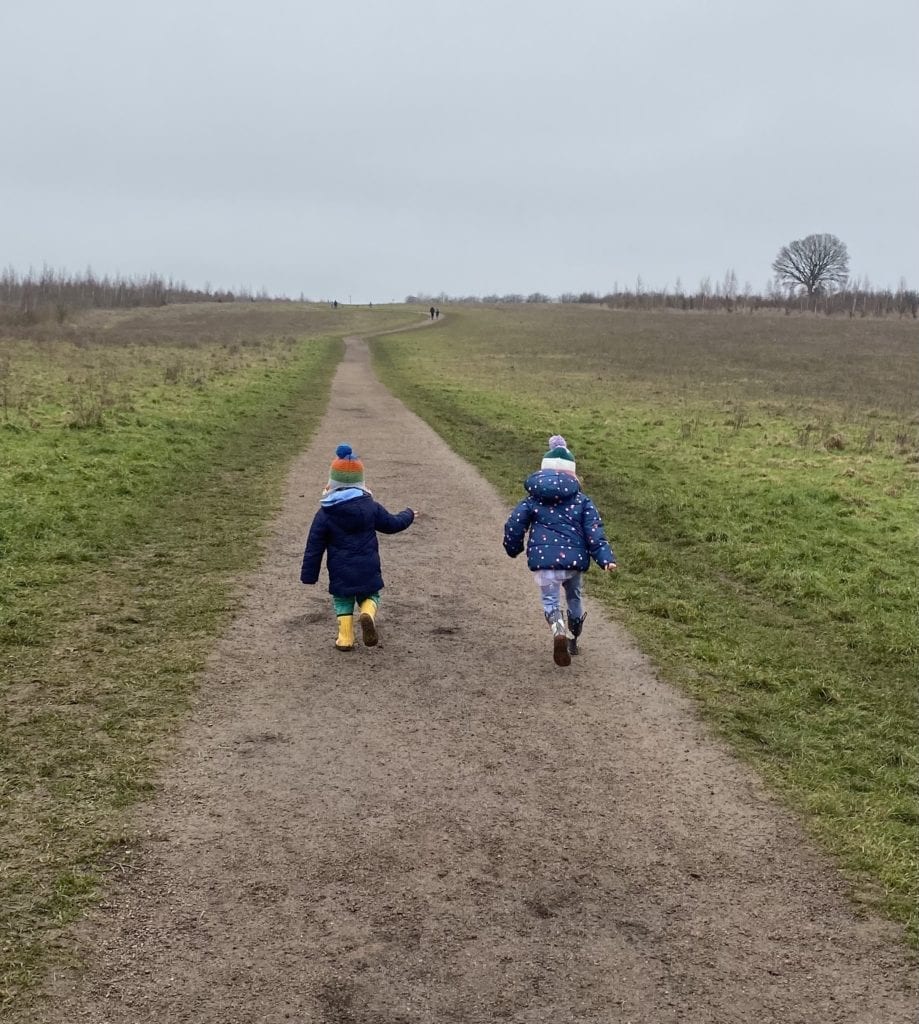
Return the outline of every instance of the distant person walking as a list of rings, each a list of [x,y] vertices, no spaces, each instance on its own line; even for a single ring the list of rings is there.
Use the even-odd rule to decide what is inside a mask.
[[[330,592],[338,622],[338,634],[334,646],[341,651],[352,651],[355,645],[354,606],[358,606],[363,643],[369,647],[378,645],[376,618],[383,583],[377,533],[394,534],[407,529],[416,517],[416,512],[410,508],[393,515],[373,499],[372,494],[364,485],[364,465],[348,444],[340,444],[331,463],[328,482],[310,528],[302,562],[300,577],[301,583],[311,585],[318,582],[323,556],[326,556]]]
[[[435,307],[431,306],[430,309],[430,316],[431,320],[434,320],[435,316]]]
[[[553,435],[549,440],[549,449],[542,458],[541,468],[526,479],[524,486],[528,494],[512,511],[505,524],[503,545],[508,555],[515,559],[523,550],[526,541],[527,563],[539,588],[543,610],[552,634],[554,663],[562,667],[570,665],[571,654],[578,654],[578,638],[582,632],[585,616],[581,597],[582,575],[589,567],[591,558],[606,571],[616,571],[617,565],[615,555],[605,535],[601,518],[592,500],[581,491],[574,458],[563,436]],[[562,588],[566,596],[568,625],[567,631],[560,603]]]

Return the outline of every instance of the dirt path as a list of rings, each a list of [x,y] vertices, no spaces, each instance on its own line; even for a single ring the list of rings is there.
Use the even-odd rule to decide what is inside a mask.
[[[507,560],[499,545],[506,508],[486,483],[374,379],[364,343],[351,338],[319,434],[294,467],[263,565],[251,580],[244,606],[210,661],[178,760],[144,815],[140,864],[79,933],[89,964],[85,976],[56,979],[42,1022],[416,1024],[452,1022],[738,1022],[892,1024],[916,1019],[916,990],[893,928],[855,913],[833,871],[750,775],[711,741],[688,703],[661,684],[627,636],[592,608],[581,657],[567,671],[553,666],[535,589],[521,560]],[[332,649],[334,621],[325,587],[301,588],[297,578],[303,540],[336,444],[345,439],[364,455],[369,485],[388,508],[418,507],[425,515],[409,532],[381,541],[387,587],[381,612],[382,647],[343,655]]]

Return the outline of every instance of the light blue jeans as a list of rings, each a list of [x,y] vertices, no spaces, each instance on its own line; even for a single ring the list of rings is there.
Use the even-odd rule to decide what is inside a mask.
[[[583,614],[582,593],[582,572],[573,572],[571,576],[564,580],[539,584],[542,604],[544,612],[549,616],[560,610],[561,589],[564,589],[568,613],[572,618],[581,618]]]

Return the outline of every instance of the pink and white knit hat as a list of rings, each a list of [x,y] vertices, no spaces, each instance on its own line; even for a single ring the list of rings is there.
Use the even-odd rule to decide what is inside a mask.
[[[576,464],[574,456],[568,448],[567,443],[562,435],[554,435],[549,438],[549,449],[542,458],[541,469],[576,474]]]

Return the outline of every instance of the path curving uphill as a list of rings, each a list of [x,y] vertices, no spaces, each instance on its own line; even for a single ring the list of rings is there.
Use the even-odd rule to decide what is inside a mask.
[[[136,866],[77,933],[87,969],[56,978],[36,1014],[46,1024],[196,1024],[517,1022],[895,1024],[916,1020],[916,985],[896,928],[854,910],[832,865],[810,847],[797,824],[699,723],[691,704],[662,683],[625,633],[592,608],[579,656],[568,670],[556,668],[532,581],[522,561],[505,558],[500,542],[506,507],[486,482],[375,380],[364,341],[350,338],[321,428],[293,468],[260,570],[249,580],[241,611],[211,657],[175,763],[164,775],[158,797],[141,811],[142,842]],[[306,589],[297,582],[302,546],[336,444],[346,439],[361,453],[374,496],[392,510],[414,506],[422,517],[406,534],[381,538],[385,580],[378,649],[333,650],[334,619],[325,585]]]

